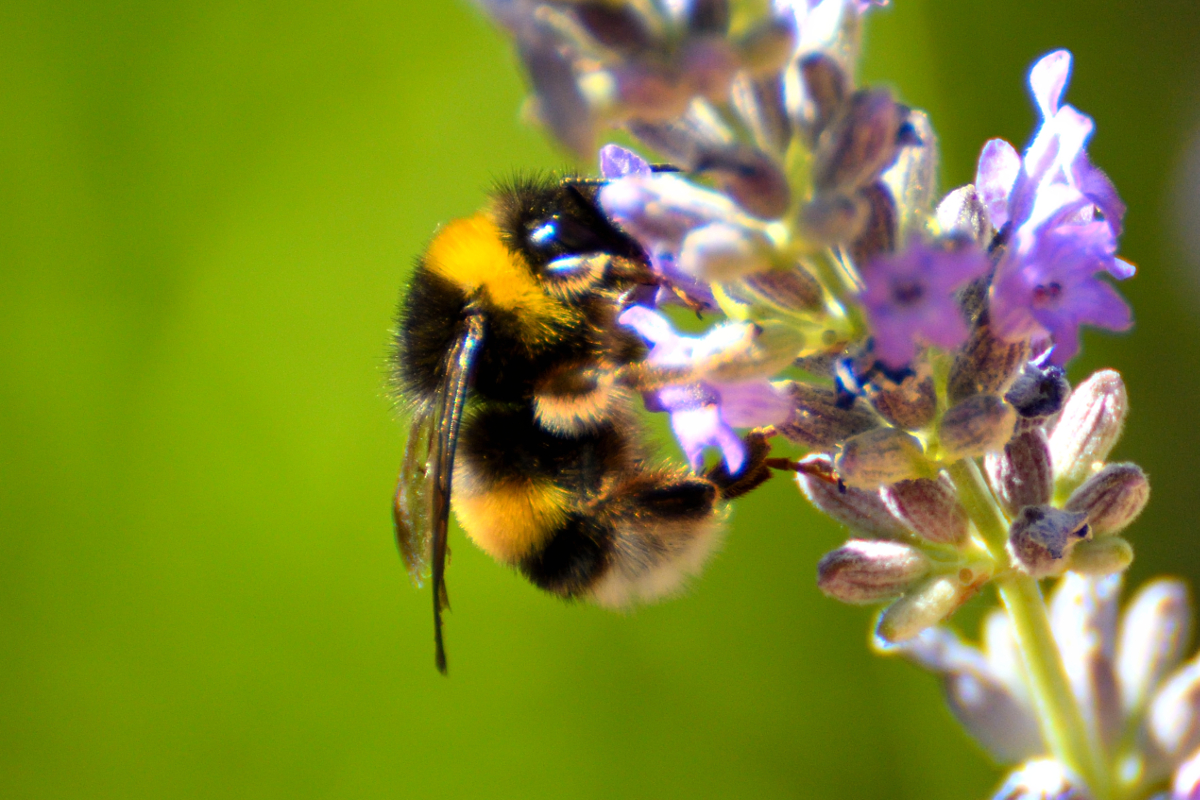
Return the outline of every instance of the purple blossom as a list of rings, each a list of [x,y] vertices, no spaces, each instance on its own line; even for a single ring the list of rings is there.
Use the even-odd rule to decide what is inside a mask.
[[[936,345],[949,350],[966,341],[969,331],[954,296],[955,290],[971,280],[986,273],[990,265],[987,256],[972,243],[960,242],[949,248],[927,243],[914,236],[902,252],[878,257],[869,263],[864,271],[866,288],[861,296],[874,339],[875,354],[890,368],[902,368],[914,359],[919,344]]]
[[[975,186],[995,228],[1011,230],[1009,246],[998,264],[991,291],[990,312],[994,331],[1008,341],[1053,338],[1052,362],[1062,365],[1079,351],[1079,325],[1086,324],[1117,331],[1127,330],[1132,324],[1131,311],[1112,286],[1096,277],[1104,272],[1119,280],[1132,276],[1136,268],[1114,255],[1125,209],[1108,177],[1091,163],[1084,148],[1094,129],[1093,121],[1069,105],[1059,105],[1070,75],[1070,52],[1061,49],[1040,59],[1030,72],[1030,85],[1044,122],[1022,158],[1010,144],[998,139],[987,142],[979,161]]]
[[[755,427],[782,423],[793,410],[789,396],[765,378],[740,381],[705,380],[667,386],[646,394],[646,407],[653,411],[665,411],[670,414],[671,426],[693,469],[702,467],[704,448],[718,447],[732,475],[742,470],[745,459],[745,444],[733,428]],[[683,336],[676,333],[666,318],[646,307],[632,306],[618,318],[620,323],[632,328],[652,345],[647,361],[653,365],[676,368],[695,366],[741,335],[734,325],[719,326],[702,337]]]

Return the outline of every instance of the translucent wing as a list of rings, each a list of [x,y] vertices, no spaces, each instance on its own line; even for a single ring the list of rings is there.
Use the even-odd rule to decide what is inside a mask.
[[[419,411],[411,429],[393,505],[397,542],[411,579],[418,585],[422,584],[427,570],[432,582],[435,633],[436,663],[440,672],[447,672],[442,632],[441,613],[448,605],[444,576],[454,455],[471,369],[484,334],[483,316],[470,306],[459,336],[446,356],[442,388],[428,408]]]

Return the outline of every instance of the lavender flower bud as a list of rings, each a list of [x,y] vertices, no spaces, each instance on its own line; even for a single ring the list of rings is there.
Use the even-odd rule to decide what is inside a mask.
[[[690,33],[723,34],[728,30],[730,19],[729,0],[690,0],[687,10],[687,26]]]
[[[908,376],[898,384],[881,375],[873,378],[865,388],[873,406],[890,423],[909,430],[920,430],[932,422],[937,410],[937,396],[932,376],[918,373]]]
[[[951,192],[937,205],[936,218],[939,226],[943,233],[948,234],[956,233],[970,237],[982,247],[987,247],[992,237],[992,228],[988,218],[986,208],[973,185],[966,185]]]
[[[723,382],[738,382],[775,374],[790,365],[805,343],[804,335],[792,326],[777,320],[764,320],[759,323],[726,323],[708,333],[694,352],[696,377]]]
[[[1066,510],[1086,513],[1094,536],[1099,537],[1120,532],[1139,516],[1148,501],[1149,493],[1149,484],[1144,472],[1136,464],[1128,463],[1108,464],[1081,485],[1070,497],[1065,505]]]
[[[1089,536],[1085,514],[1067,512],[1048,506],[1031,506],[1023,509],[1010,528],[1007,549],[1016,566],[1033,578],[1042,578],[1060,574],[1066,567],[1066,557],[1075,544]]]
[[[796,473],[800,489],[816,508],[855,531],[878,538],[900,540],[909,539],[912,535],[890,512],[877,493],[851,487],[840,486],[836,480],[822,475],[832,473],[833,466],[830,458],[825,455],[814,455],[804,459],[801,464],[812,469]]]
[[[614,5],[608,2],[581,2],[573,5],[572,10],[578,22],[596,42],[603,46],[625,54],[632,54],[640,52],[651,46],[653,40],[644,17],[629,4]]]
[[[806,383],[793,381],[786,384],[786,389],[795,403],[795,410],[788,420],[776,427],[779,432],[790,440],[810,448],[820,450],[832,448],[839,442],[876,427],[879,423],[865,404],[855,399],[847,407],[843,407],[840,395],[833,389]]]
[[[844,101],[847,93],[847,80],[844,72],[835,59],[824,53],[818,52],[805,56],[800,63],[800,71],[804,95],[801,111],[802,122],[807,131],[811,141],[815,141],[832,119]]]
[[[842,107],[841,112],[821,135],[813,156],[813,181],[818,190],[850,189],[866,185],[878,177],[894,160],[896,153],[896,140],[904,114],[887,89],[871,89],[855,92]]]
[[[1012,437],[1015,420],[1015,411],[999,397],[991,394],[980,394],[968,398],[949,409],[943,416],[940,426],[940,440],[948,458],[954,459],[980,456],[989,451],[999,449]]]
[[[561,54],[553,42],[544,41],[521,49],[521,58],[525,65],[536,95],[536,114],[541,121],[564,146],[581,156],[593,153],[596,133],[594,115],[576,80],[570,60]]]
[[[924,229],[929,214],[932,208],[937,185],[938,152],[937,139],[927,115],[920,111],[909,110],[903,127],[907,132],[908,146],[901,148],[893,164],[882,174],[882,181],[896,202],[898,213],[895,228],[897,239],[904,240]]]
[[[1171,761],[1178,762],[1200,747],[1200,661],[1192,660],[1167,680],[1151,700],[1148,716],[1148,729],[1155,743]]]
[[[1122,700],[1126,715],[1132,717],[1138,714],[1165,674],[1179,663],[1190,633],[1191,612],[1186,584],[1174,579],[1158,579],[1143,586],[1129,604],[1122,618],[1116,653],[1116,667],[1122,691]]]
[[[795,31],[794,26],[779,18],[773,18],[750,30],[735,44],[742,68],[755,77],[765,77],[774,75],[782,70],[791,57],[795,47]]]
[[[1049,440],[1057,484],[1060,490],[1074,489],[1098,469],[1120,436],[1128,409],[1128,399],[1123,381],[1118,373],[1112,370],[1102,370],[1092,375],[1071,394]]]
[[[948,381],[948,397],[951,403],[956,403],[976,394],[999,394],[1007,387],[1027,358],[1028,346],[1025,342],[1007,343],[994,336],[988,325],[980,325],[972,333],[967,342],[959,350],[952,365]]]
[[[1070,386],[1065,377],[1064,371],[1059,367],[1051,365],[1040,367],[1027,363],[1006,394],[1005,399],[1012,404],[1022,418],[1036,419],[1050,416],[1059,412],[1070,392]]]
[[[957,545],[965,541],[968,533],[968,515],[958,501],[952,485],[941,479],[918,478],[920,479],[902,481],[884,488],[880,492],[882,498],[894,515],[921,536],[932,542]]]
[[[692,99],[693,87],[674,70],[666,66],[635,62],[625,62],[614,69],[613,73],[616,83],[616,94],[620,104],[629,116],[647,122],[666,122],[682,116],[686,111]]]
[[[1066,771],[1059,762],[1049,759],[1041,759],[1027,762],[1009,776],[991,800],[1091,800],[1083,783]]]
[[[1200,750],[1191,756],[1188,760],[1178,767],[1173,777],[1171,793],[1168,800],[1200,800]]]
[[[1026,506],[1044,505],[1050,502],[1053,488],[1053,476],[1050,454],[1045,435],[1039,428],[1019,433],[1004,445],[1003,452],[990,452],[986,454],[984,464],[991,486],[1009,514],[1014,515]]]
[[[1121,699],[1114,666],[1118,601],[1122,583],[1119,576],[1095,578],[1069,573],[1059,583],[1051,598],[1049,611],[1051,624],[1067,676],[1089,728],[1098,732],[1105,747],[1111,747],[1120,733],[1122,721]]]
[[[768,299],[775,305],[788,310],[819,310],[823,303],[823,293],[820,283],[801,266],[796,265],[788,268],[777,268],[744,276],[743,282],[751,292]]]
[[[1121,573],[1131,565],[1134,559],[1134,551],[1129,542],[1118,536],[1107,536],[1103,538],[1080,542],[1072,549],[1068,558],[1068,570],[1082,574],[1096,577]]]
[[[761,151],[750,147],[731,147],[717,150],[708,150],[698,154],[693,165],[695,171],[711,174],[725,193],[747,212],[762,219],[777,219],[783,216],[791,203],[791,194],[787,179],[776,161]]]
[[[696,186],[681,178],[671,175],[638,175],[611,181],[600,190],[599,200],[605,211],[617,221],[624,230],[644,243],[674,247],[679,246],[688,232],[694,228],[716,221],[737,220],[740,216],[735,205],[722,194]]]
[[[910,640],[928,628],[939,623],[952,613],[977,590],[973,587],[964,587],[955,577],[942,575],[930,578],[887,608],[881,617],[875,634],[886,643],[894,644]]]
[[[870,214],[870,204],[860,195],[856,194],[852,196],[837,192],[819,193],[808,203],[801,207],[797,221],[804,238],[813,244],[834,244],[854,239],[861,231]]]
[[[876,489],[881,486],[912,478],[921,477],[930,471],[920,442],[912,435],[898,429],[885,427],[873,429],[850,438],[844,442],[835,460],[835,467],[838,474],[847,485],[867,489]]]
[[[917,549],[900,542],[852,540],[841,547],[825,555],[818,564],[818,586],[822,592],[829,596],[849,604],[870,604],[900,595],[915,581],[927,573],[930,566],[928,558]]]
[[[739,66],[737,55],[730,44],[720,37],[704,36],[689,41],[685,47],[681,60],[681,65],[686,84],[694,95],[698,95],[718,104],[727,102],[734,76]]]
[[[896,239],[897,213],[896,205],[888,188],[882,183],[878,181],[863,188],[858,195],[867,203],[868,211],[863,228],[850,246],[850,254],[855,264],[861,267],[869,263],[872,258],[880,254],[894,251]]]
[[[759,230],[722,222],[715,222],[693,230],[685,237],[678,259],[678,266],[684,272],[705,282],[718,283],[731,281],[750,273],[761,272],[771,268],[773,249],[770,239]]]

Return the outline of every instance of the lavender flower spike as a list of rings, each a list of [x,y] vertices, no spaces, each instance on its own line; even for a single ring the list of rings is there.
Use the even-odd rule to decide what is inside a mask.
[[[874,341],[876,355],[890,368],[902,368],[916,356],[918,344],[929,344],[952,349],[966,340],[969,331],[954,297],[954,291],[971,280],[985,273],[989,267],[988,257],[973,244],[962,242],[948,248],[924,243],[919,237],[913,237],[902,253],[877,257],[864,270],[866,288],[862,295]]]
[[[1094,129],[1093,121],[1069,105],[1059,105],[1070,72],[1070,53],[1062,49],[1044,57],[1031,69],[1030,84],[1044,122],[1022,158],[1003,140],[991,140],[981,153],[976,180],[977,189],[995,229],[1009,228],[1011,243],[997,267],[991,291],[990,307],[993,330],[1007,341],[1054,339],[1053,363],[1062,365],[1079,351],[1078,328],[1085,324],[1121,332],[1132,325],[1131,311],[1114,289],[1096,276],[1104,272],[1120,280],[1134,275],[1134,266],[1116,257],[1116,241],[1125,209],[1109,179],[1091,163],[1084,148]]]

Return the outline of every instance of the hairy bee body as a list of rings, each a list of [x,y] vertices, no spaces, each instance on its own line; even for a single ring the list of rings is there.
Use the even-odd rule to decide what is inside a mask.
[[[532,583],[555,594],[617,607],[664,596],[699,568],[714,545],[723,515],[721,481],[651,459],[638,425],[635,404],[641,397],[616,379],[620,368],[646,355],[643,343],[616,320],[630,291],[654,281],[640,246],[612,225],[595,203],[595,188],[583,181],[529,181],[499,189],[486,211],[441,228],[418,263],[401,310],[392,376],[402,398],[419,421],[437,417],[427,447],[433,455],[408,478],[441,481],[442,505],[433,500],[433,548],[412,541],[412,497],[424,496],[407,488],[403,473],[397,496],[397,532],[407,561],[432,558],[436,617],[444,598],[440,578],[448,506],[472,540],[497,560],[518,568]],[[444,667],[438,628],[439,666]]]

